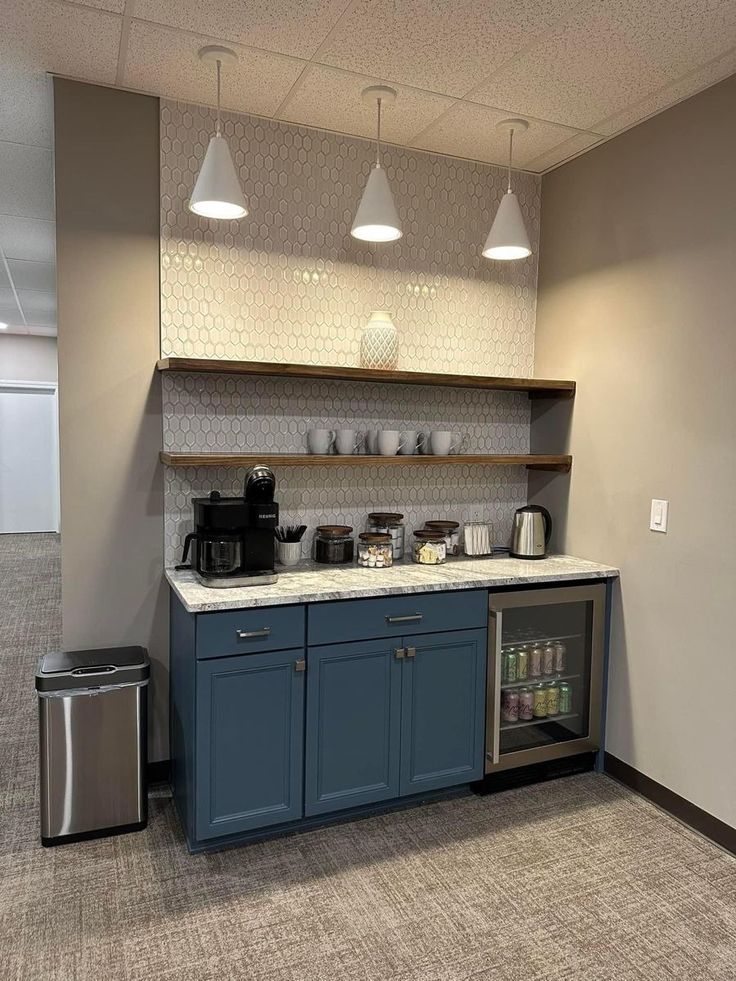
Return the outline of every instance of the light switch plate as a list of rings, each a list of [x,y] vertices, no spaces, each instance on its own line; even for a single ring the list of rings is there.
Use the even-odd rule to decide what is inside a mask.
[[[650,530],[665,533],[667,532],[668,518],[668,501],[653,499],[651,503],[650,524]]]

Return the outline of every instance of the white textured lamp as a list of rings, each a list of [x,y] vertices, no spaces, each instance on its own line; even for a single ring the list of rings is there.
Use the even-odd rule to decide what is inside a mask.
[[[362,94],[363,101],[377,103],[377,125],[376,162],[371,171],[358,208],[351,230],[351,235],[360,240],[379,243],[394,241],[400,238],[402,234],[399,218],[385,172],[381,166],[381,105],[395,103],[397,92],[388,86],[372,86],[365,89]]]
[[[511,175],[513,144],[513,135],[515,130],[522,132],[529,128],[527,121],[522,119],[508,119],[497,124],[497,128],[509,133],[509,154],[507,191],[501,201],[482,253],[484,257],[497,260],[511,260],[524,258],[530,255],[532,250],[517,197],[512,190]]]
[[[198,55],[204,62],[216,62],[217,78],[217,112],[216,133],[210,140],[189,204],[189,209],[197,215],[217,219],[237,219],[248,215],[246,203],[230,153],[226,139],[221,134],[220,108],[221,64],[237,62],[237,55],[230,49],[216,45],[201,48]]]

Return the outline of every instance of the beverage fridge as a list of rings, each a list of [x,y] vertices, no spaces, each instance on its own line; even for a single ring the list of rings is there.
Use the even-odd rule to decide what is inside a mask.
[[[606,585],[597,583],[589,585],[567,586],[504,593],[490,596],[487,691],[486,774],[592,751],[600,746],[606,607]]]

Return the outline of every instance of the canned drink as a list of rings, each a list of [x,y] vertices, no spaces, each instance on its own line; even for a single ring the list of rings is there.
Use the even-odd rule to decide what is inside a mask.
[[[550,644],[545,646],[543,649],[542,662],[542,669],[543,675],[548,676],[554,674],[555,670],[555,650],[554,646]]]
[[[547,715],[547,690],[545,686],[540,684],[534,687],[533,692],[533,718],[545,718]]]
[[[529,659],[528,652],[523,648],[517,650],[517,679],[520,681],[525,681],[528,677],[528,661]]]
[[[567,683],[561,683],[559,686],[559,712],[563,714],[570,714],[573,710],[573,690],[571,685]]]
[[[502,705],[501,709],[502,721],[506,723],[514,723],[519,721],[519,702],[520,704],[519,694],[515,689],[505,690],[502,694]]]
[[[558,685],[554,684],[547,685],[547,716],[555,716],[560,714],[560,691]]]
[[[538,678],[542,676],[543,656],[543,651],[542,646],[534,645],[529,652],[529,662],[528,673],[530,678]]]
[[[532,689],[524,687],[519,690],[519,721],[531,721],[533,718],[534,695]]]
[[[508,683],[513,683],[517,681],[517,655],[513,650],[505,653],[505,681]]]
[[[565,672],[566,662],[566,648],[564,644],[558,641],[554,644],[555,658],[555,663],[554,668],[556,673],[560,674]]]

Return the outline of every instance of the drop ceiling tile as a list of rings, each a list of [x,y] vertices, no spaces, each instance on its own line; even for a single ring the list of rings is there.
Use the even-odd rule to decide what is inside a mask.
[[[0,287],[0,321],[10,324],[23,324],[23,319],[15,299],[14,293],[10,287]]]
[[[8,258],[24,259],[32,261],[53,263],[55,259],[55,223],[51,221],[0,215],[0,247]]]
[[[586,150],[590,149],[603,140],[599,135],[592,133],[577,133],[568,139],[532,159],[526,164],[526,168],[536,173],[542,173],[561,164],[572,157]]]
[[[122,23],[121,15],[90,7],[61,3],[56,0],[23,0],[12,5],[12,10],[8,16],[4,16],[0,36],[0,62],[5,68],[37,72],[40,76],[45,72],[54,72],[96,82],[111,83],[115,80],[118,50]]]
[[[303,58],[310,58],[348,4],[348,0],[279,0],[180,0],[136,0],[135,16],[141,19],[216,38]]]
[[[574,17],[543,41],[503,68],[473,94],[473,100],[495,106],[507,107],[515,113],[537,117],[582,129],[590,129],[595,121],[620,110],[673,80],[673,75],[658,63],[635,32],[630,32],[621,13],[622,6],[629,8],[632,3],[611,3],[606,0],[594,0],[579,9]]]
[[[726,53],[674,83],[659,90],[643,100],[604,120],[598,121],[593,126],[594,130],[607,136],[616,134],[698,92],[712,85],[736,72],[736,49],[732,49]]]
[[[316,58],[321,62],[370,75],[375,75],[448,95],[461,96],[480,83],[517,52],[568,14],[580,0],[518,0],[512,4],[498,0],[452,3],[440,0],[358,0],[337,24]]]
[[[26,320],[29,325],[42,326],[52,326],[56,324],[56,295],[52,292],[43,292],[19,290],[18,297]]]
[[[0,173],[3,177],[0,181],[0,215],[17,215],[52,220],[54,216],[52,151],[41,148],[0,142]]]
[[[497,123],[508,117],[510,113],[468,102],[457,102],[450,111],[411,144],[415,147],[441,153],[445,153],[476,160],[505,165],[508,158],[508,135],[495,129]],[[523,169],[533,160],[554,147],[576,135],[575,131],[555,124],[543,122],[532,122],[526,132],[515,132],[514,137],[514,166]]]
[[[123,13],[125,5],[125,0],[74,0],[78,3],[85,6],[118,13]]]
[[[280,119],[357,136],[375,138],[377,117],[376,104],[365,104],[360,95],[365,86],[377,84],[377,79],[315,65],[307,70],[295,92],[279,115]],[[406,143],[452,105],[452,100],[416,89],[399,86],[397,102],[382,109],[382,136],[389,142]]]
[[[14,286],[18,290],[28,290],[54,292],[56,288],[55,264],[51,263],[12,259],[7,259]]]
[[[214,105],[216,100],[215,72],[213,66],[199,61],[198,49],[212,41],[208,38],[184,34],[151,24],[135,21],[131,25],[124,79],[125,85],[178,100]],[[228,67],[222,74],[222,106],[235,111],[272,115],[284,99],[304,67],[301,61],[266,52],[238,49],[240,57],[237,65]]]
[[[36,145],[50,148],[53,144],[53,110],[52,89],[50,76],[38,71],[21,69],[3,62],[0,66],[0,138],[12,142]]]
[[[0,289],[10,287],[10,281],[7,274],[5,266],[0,256]]]

